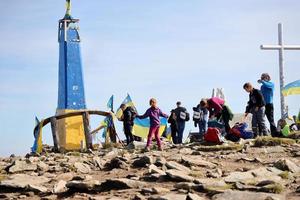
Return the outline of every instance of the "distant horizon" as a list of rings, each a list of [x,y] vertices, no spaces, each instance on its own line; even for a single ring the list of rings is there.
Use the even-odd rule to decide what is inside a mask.
[[[277,23],[283,23],[283,42],[291,45],[300,44],[298,20],[300,16],[299,10],[300,2],[291,0],[250,0],[246,1],[230,0],[225,2],[213,1],[205,2],[193,0],[189,1],[172,0],[160,1],[98,1],[94,0],[87,2],[72,0],[72,16],[79,19],[84,77],[87,108],[91,109],[106,110],[106,104],[111,94],[115,95],[115,109],[119,106],[129,92],[139,112],[143,113],[148,107],[148,101],[151,96],[157,98],[159,107],[165,112],[169,113],[179,99],[192,114],[192,107],[199,103],[201,98],[211,96],[212,88],[224,88],[226,100],[234,113],[243,113],[249,96],[241,86],[246,82],[252,82],[257,89],[261,86],[257,83],[261,73],[268,72],[275,84],[275,92],[274,101],[276,122],[280,116],[278,52],[260,50],[261,44],[277,44]],[[7,156],[14,154],[28,153],[33,143],[34,116],[40,119],[54,115],[57,106],[58,62],[57,23],[65,14],[64,2],[59,0],[23,1],[12,0],[0,2],[0,19],[2,44],[0,48],[0,113],[1,111],[0,124],[1,129],[0,156]],[[299,60],[300,51],[285,51],[285,84],[300,79]],[[286,101],[290,109],[290,115],[297,115],[300,109],[299,96],[287,96]],[[52,144],[50,129],[48,126],[44,132],[44,143]],[[189,120],[185,130],[185,137],[192,130],[197,130]],[[92,118],[92,129],[100,123],[101,119]],[[118,134],[123,138],[121,123],[116,122]]]

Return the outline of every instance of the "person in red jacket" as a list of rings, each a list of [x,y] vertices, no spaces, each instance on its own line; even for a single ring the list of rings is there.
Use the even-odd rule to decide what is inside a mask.
[[[216,117],[218,120],[222,118],[223,122],[224,122],[225,128],[226,133],[227,133],[231,130],[230,129],[229,121],[232,120],[233,116],[232,112],[231,111],[227,105],[225,104],[225,100],[222,99],[217,97],[211,97],[213,98],[205,99],[203,101],[203,106],[209,110],[209,117],[210,119]]]

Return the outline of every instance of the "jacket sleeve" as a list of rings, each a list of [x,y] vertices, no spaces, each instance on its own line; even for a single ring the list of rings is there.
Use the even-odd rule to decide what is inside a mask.
[[[274,83],[273,83],[269,81],[264,81],[262,80],[261,82],[263,86],[267,87],[268,88],[273,89],[274,87]]]
[[[142,119],[149,117],[149,109],[143,114],[145,115],[137,116],[137,118]]]
[[[159,115],[162,117],[168,118],[168,115],[164,113],[160,110],[159,111]]]

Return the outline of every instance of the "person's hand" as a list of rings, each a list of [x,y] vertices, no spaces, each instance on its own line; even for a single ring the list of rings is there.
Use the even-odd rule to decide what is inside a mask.
[[[260,79],[256,82],[261,83],[262,83],[262,80]]]

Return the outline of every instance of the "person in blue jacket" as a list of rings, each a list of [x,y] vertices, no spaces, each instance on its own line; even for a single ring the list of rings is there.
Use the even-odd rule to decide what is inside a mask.
[[[274,111],[273,100],[274,88],[274,84],[275,83],[271,82],[271,78],[269,74],[268,73],[265,73],[261,74],[261,79],[257,80],[259,81],[257,82],[261,84],[261,91],[263,95],[266,104],[265,107],[265,113],[268,120],[270,124],[270,128],[271,134],[273,137],[277,135],[276,124],[275,126],[274,117]]]

